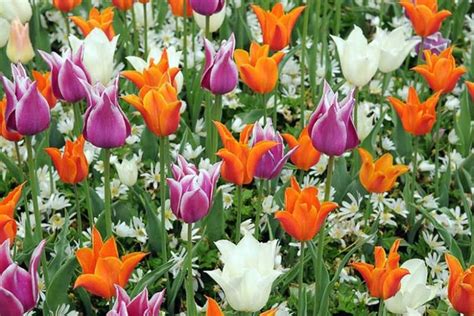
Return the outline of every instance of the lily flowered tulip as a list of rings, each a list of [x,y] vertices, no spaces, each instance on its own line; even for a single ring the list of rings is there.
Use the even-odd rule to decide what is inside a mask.
[[[14,21],[12,20],[19,19],[23,24],[31,20],[32,14],[32,8],[28,0],[0,0],[0,17],[1,17],[9,21]],[[2,29],[3,32],[7,30]]]
[[[50,156],[62,182],[70,184],[76,184],[83,181],[88,176],[88,163],[84,151],[85,138],[81,135],[73,142],[69,140],[66,140],[65,150],[62,154],[58,148],[46,148],[45,151]]]
[[[464,271],[462,266],[458,259],[450,254],[446,254],[445,258],[448,265],[450,274],[448,284],[448,298],[456,312],[462,313],[466,316],[474,316],[474,265],[471,265],[468,269]]]
[[[82,269],[82,274],[75,280],[74,288],[82,287],[92,294],[107,299],[112,298],[116,294],[115,285],[118,285],[123,288],[127,285],[129,279],[134,269],[138,264],[147,254],[142,252],[134,252],[123,256],[119,258],[116,242],[113,237],[104,242],[98,230],[94,227],[92,230],[92,248],[81,248],[76,251],[76,257]]]
[[[88,21],[79,16],[74,16],[69,18],[75,23],[82,33],[85,38],[90,34],[93,29],[98,28],[102,30],[107,36],[110,41],[112,41],[115,35],[113,24],[114,14],[113,7],[106,8],[101,12],[95,7],[90,10]]]
[[[381,193],[389,191],[393,188],[398,177],[410,169],[404,165],[393,165],[393,156],[389,153],[387,153],[374,162],[371,154],[363,148],[358,148],[362,163],[359,174],[359,178],[362,185],[368,192],[375,193]]]
[[[215,300],[209,297],[207,297],[207,303],[206,316],[225,316],[218,304]],[[260,314],[260,316],[275,316],[276,314],[277,309],[275,308]]]
[[[375,38],[375,40],[379,42],[380,52],[380,56],[378,68],[381,72],[386,73],[394,71],[400,67],[405,59],[412,50],[420,41],[416,39],[407,39],[405,32],[405,27],[402,26],[397,28],[390,32],[377,28],[377,32]]]
[[[263,33],[263,43],[269,45],[272,50],[277,51],[283,49],[290,44],[292,31],[299,17],[305,8],[305,6],[300,6],[285,14],[282,3],[278,2],[274,6],[271,11],[266,11],[257,5],[251,5],[252,8],[256,15]]]
[[[223,44],[216,54],[211,42],[204,38],[204,42],[206,54],[206,60],[203,75],[201,81],[201,86],[216,95],[222,95],[230,92],[234,90],[238,83],[238,76],[237,67],[232,57],[233,57],[235,45],[235,38],[233,33],[227,42]]]
[[[225,4],[225,0],[190,0],[191,6],[193,10],[194,11],[201,15],[208,16],[210,16],[216,13],[221,11],[224,8]]]
[[[209,30],[208,28],[209,33],[213,33],[217,31],[222,25],[225,19],[226,15],[226,5],[224,0],[224,4],[223,8],[219,11],[209,16],[209,26],[208,24]],[[199,28],[205,32],[207,28],[206,25],[206,17],[208,16],[202,15],[200,14],[195,11],[193,11],[193,16],[196,23],[199,27]]]
[[[250,146],[248,143],[250,135],[254,125],[247,125],[241,133],[239,142],[235,139],[225,125],[219,122],[214,121],[217,128],[224,147],[215,154],[223,160],[221,171],[222,178],[229,182],[239,185],[248,184],[253,181],[258,163],[264,154],[277,145],[277,143],[273,141],[261,141]]]
[[[5,118],[5,114],[7,103],[7,102],[6,98],[3,98],[0,102],[0,135],[4,138],[8,140],[13,142],[17,142],[23,138],[23,136],[17,132],[8,130]]]
[[[318,197],[318,188],[311,186],[301,189],[295,178],[291,177],[291,186],[285,190],[285,210],[276,212],[275,217],[281,224],[284,230],[292,237],[299,241],[310,241],[318,233],[329,213],[337,208],[339,204],[332,202],[326,202],[320,203]]]
[[[172,0],[168,0],[168,3],[171,9],[171,11],[174,16],[183,17],[186,15],[186,17],[190,17],[193,15],[193,11],[191,5],[190,0]],[[186,1],[186,13],[185,15],[184,8],[184,2]]]
[[[415,31],[419,36],[426,37],[434,33],[438,32],[441,26],[442,21],[451,15],[451,12],[447,10],[438,11],[438,7],[437,0],[401,0],[400,3],[405,9],[407,15],[410,20]]]
[[[61,11],[66,13],[72,11],[75,7],[79,6],[82,2],[82,0],[53,0],[53,6],[57,9]]]
[[[381,246],[376,246],[374,251],[375,259],[375,265],[362,262],[356,262],[351,264],[352,267],[360,273],[366,283],[371,296],[385,300],[386,300],[396,295],[401,286],[400,282],[404,276],[410,274],[409,270],[404,268],[399,267],[400,254],[399,256],[398,251],[400,243],[400,239],[398,239],[393,243],[387,259],[385,250]]]
[[[338,53],[343,74],[346,80],[351,84],[360,88],[368,84],[375,74],[379,66],[380,54],[379,42],[375,40],[369,44],[362,31],[358,26],[354,26],[354,29],[346,40],[336,36],[331,36],[336,45]]]
[[[423,39],[423,46],[422,48],[421,41],[421,37],[419,37],[415,38],[420,40],[419,41],[415,48],[415,49],[417,53],[423,55],[420,57],[424,58],[423,51],[425,50],[429,50],[434,54],[438,55],[443,51],[448,48],[451,42],[449,39],[443,37],[441,32],[437,32]]]
[[[207,215],[212,205],[214,189],[220,174],[221,163],[217,163],[211,166],[209,171],[203,169],[199,170],[192,164],[188,163],[182,156],[178,156],[178,164],[174,164],[172,167],[173,178],[168,178],[167,181],[170,191],[170,199],[171,209],[178,219],[190,224],[198,221]]]
[[[112,4],[118,9],[122,11],[126,11],[132,8],[133,4],[136,1],[134,0],[112,0]]]
[[[474,82],[466,81],[465,83],[468,91],[470,95],[472,100],[474,101]]]
[[[23,315],[35,308],[39,298],[39,282],[38,269],[41,255],[46,244],[45,240],[41,241],[32,253],[29,265],[29,270],[27,271],[14,262],[10,256],[10,245],[7,239],[0,247],[0,303],[2,315]]]
[[[250,53],[241,49],[237,49],[234,54],[234,56],[240,75],[241,80],[252,90],[257,93],[263,94],[271,92],[274,88],[278,79],[278,66],[285,54],[282,52],[275,53],[272,57],[268,57],[270,48],[269,45],[263,45],[261,46],[255,42],[252,42],[250,48]]]
[[[321,155],[319,151],[315,149],[310,138],[307,127],[305,127],[297,140],[293,135],[289,134],[282,134],[282,136],[288,144],[291,149],[296,149],[290,157],[291,162],[300,170],[308,171],[311,167],[317,164],[319,160]]]
[[[227,301],[232,308],[237,311],[252,312],[256,312],[263,308],[268,301],[273,282],[282,272],[275,269],[275,259],[277,252],[277,241],[275,240],[264,243],[259,242],[250,234],[246,234],[237,245],[227,240],[220,240],[215,243],[221,254],[220,258],[224,265],[222,270],[205,271],[207,274],[216,281],[223,290]]]
[[[448,93],[452,91],[460,77],[467,71],[463,66],[456,67],[456,62],[452,54],[453,47],[449,47],[438,55],[432,54],[430,50],[425,50],[424,52],[426,64],[418,65],[412,69],[424,77],[432,90],[436,92],[440,91],[443,93]]]
[[[50,72],[48,72],[42,73],[34,70],[33,69],[32,74],[34,78],[38,84],[37,88],[47,101],[50,108],[50,109],[54,108],[57,102],[57,99],[54,94],[52,89],[51,76]]]
[[[416,91],[414,87],[409,87],[408,98],[406,103],[394,97],[389,97],[388,100],[395,109],[402,123],[404,130],[415,136],[424,135],[431,132],[432,128],[436,121],[436,108],[441,92],[438,92],[433,95],[424,102],[420,102]]]
[[[20,63],[25,64],[32,60],[35,55],[31,42],[29,35],[29,27],[27,22],[24,26],[19,20],[14,20],[10,26],[10,34],[6,50],[7,56],[12,63]]]
[[[342,101],[338,101],[338,94],[334,93],[328,83],[325,81],[323,95],[316,110],[311,116],[308,126],[308,132],[312,141],[313,146],[320,152],[330,156],[340,156],[345,152],[351,150],[356,147],[359,143],[358,135],[353,122],[352,114],[355,103],[354,94],[354,90],[351,90],[346,98]]]
[[[148,296],[148,292],[147,288],[143,289],[138,295],[136,295],[132,300],[128,295],[126,291],[121,287],[115,284],[116,294],[116,300],[111,310],[107,314],[106,316],[137,316],[141,315],[146,316],[158,316],[160,312],[161,305],[164,299],[165,290],[162,291],[155,294],[149,299]]]
[[[7,240],[9,240],[11,244],[13,244],[17,233],[17,226],[14,215],[18,202],[21,197],[22,193],[23,183],[14,189],[4,198],[0,202],[0,244]]]
[[[5,77],[1,77],[6,97],[7,102],[4,116],[8,132],[16,132],[22,135],[34,135],[43,131],[49,127],[51,117],[47,100],[43,96],[37,89],[37,82],[32,82],[27,75],[25,70],[21,64],[15,65],[12,64],[12,71],[14,83]]]
[[[118,175],[121,182],[122,183],[129,187],[130,187],[134,186],[138,179],[138,168],[139,158],[135,156],[129,160],[124,158],[121,163],[117,162],[115,163],[115,167]]]

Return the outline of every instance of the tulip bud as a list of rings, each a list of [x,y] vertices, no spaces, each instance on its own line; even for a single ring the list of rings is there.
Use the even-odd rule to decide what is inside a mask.
[[[129,187],[131,187],[137,182],[138,174],[138,170],[137,159],[133,158],[129,160],[123,159],[121,163],[115,163],[115,165],[119,178],[121,182]]]
[[[116,295],[116,300],[111,310],[107,314],[106,316],[115,316],[150,315],[148,316],[160,315],[160,308],[162,303],[164,299],[165,290],[162,291],[155,294],[149,300],[148,295],[148,291],[146,287],[137,295],[132,299],[128,295],[124,289],[120,285],[115,285]]]
[[[73,9],[82,3],[82,0],[53,0],[53,6],[57,8],[59,10],[65,13],[72,11]]]
[[[183,17],[184,15],[184,2],[186,1],[186,17],[191,17],[193,14],[193,12],[190,1],[191,0],[168,0],[168,3],[174,16]]]
[[[225,19],[226,15],[226,7],[225,2],[223,8],[215,13],[210,15],[209,22],[209,32],[212,33],[216,32],[222,25]],[[206,15],[199,14],[198,12],[194,11],[193,12],[194,20],[201,30],[205,31],[206,29]]]
[[[216,13],[221,11],[225,6],[225,0],[191,0],[191,6],[193,10],[194,11],[201,15],[208,16],[210,16]]]
[[[9,59],[12,63],[20,63],[25,64],[32,60],[35,55],[30,39],[29,34],[29,28],[28,23],[24,25],[18,20],[14,20],[11,24],[10,31],[10,35],[7,46],[6,52]]]
[[[30,4],[28,0],[0,0],[0,16],[4,18],[9,21],[14,21],[12,20],[19,19],[23,23],[27,22],[31,19],[32,13],[32,9]]]
[[[135,0],[112,0],[112,4],[118,9],[124,11],[126,11],[132,8],[134,1]]]
[[[474,286],[474,264],[464,270],[461,264],[457,258],[450,254],[446,254],[445,257],[449,268],[448,293],[448,298],[456,312],[462,313],[466,316],[470,316],[474,314],[474,298],[473,294]]]

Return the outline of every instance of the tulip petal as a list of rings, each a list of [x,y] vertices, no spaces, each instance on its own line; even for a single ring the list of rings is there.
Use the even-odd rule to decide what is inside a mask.
[[[20,301],[16,298],[14,294],[5,289],[0,287],[0,300],[1,312],[1,316],[19,316],[23,315],[26,311],[24,310],[22,305]]]

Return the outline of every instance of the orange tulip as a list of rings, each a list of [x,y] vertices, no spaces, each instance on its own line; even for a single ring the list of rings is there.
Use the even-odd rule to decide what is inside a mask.
[[[37,83],[37,87],[39,92],[44,96],[47,101],[50,108],[50,109],[54,108],[57,102],[57,99],[52,91],[51,80],[50,72],[48,72],[42,73],[34,70],[33,69],[32,74]]]
[[[23,138],[24,137],[20,134],[14,131],[9,131],[7,128],[5,120],[6,102],[7,104],[6,98],[3,98],[0,102],[0,135],[6,139],[13,142],[17,142]]]
[[[438,12],[437,0],[401,0],[400,3],[405,9],[409,19],[410,19],[412,24],[415,31],[419,36],[426,37],[438,32],[441,26],[442,21],[451,15],[451,12],[447,10],[443,10]]]
[[[329,213],[337,208],[339,204],[332,202],[326,202],[320,203],[318,196],[318,188],[311,186],[301,189],[295,178],[291,177],[291,186],[285,190],[285,211],[276,211],[275,217],[280,223],[285,231],[294,238],[299,241],[307,241],[312,239],[319,231]]]
[[[66,13],[72,10],[76,7],[82,3],[82,0],[53,0],[53,6],[57,8],[59,10]]]
[[[206,316],[225,316],[218,304],[215,300],[209,297],[207,297],[207,305]],[[276,314],[277,308],[261,313],[260,316],[275,316]]]
[[[16,236],[17,230],[17,226],[16,222],[14,218],[14,213],[18,202],[22,194],[23,183],[11,191],[4,199],[0,201],[0,244],[2,244],[5,240],[9,239],[11,245],[13,245],[14,240]]]
[[[106,8],[101,12],[95,7],[90,10],[89,14],[89,18],[90,19],[86,20],[79,16],[74,16],[69,18],[74,22],[74,24],[78,27],[82,33],[85,38],[93,29],[98,28],[102,30],[107,36],[111,41],[115,35],[113,24],[114,14],[113,7]]]
[[[159,88],[147,90],[146,88],[141,89],[139,95],[131,95],[125,96],[122,98],[140,112],[143,117],[148,128],[157,136],[161,137],[170,135],[176,132],[180,121],[180,114],[181,102],[178,98],[176,89],[170,83],[165,83]]]
[[[150,0],[138,0],[138,2],[143,4],[147,4]]]
[[[445,258],[449,268],[450,273],[448,287],[448,297],[454,309],[460,313],[464,314],[466,316],[474,316],[474,265],[471,265],[465,272],[463,269],[458,259],[450,254],[446,254]]]
[[[277,52],[272,57],[268,57],[270,48],[269,45],[260,45],[252,41],[250,48],[250,53],[241,49],[237,49],[234,54],[234,58],[236,62],[240,75],[242,81],[252,90],[257,93],[263,94],[271,92],[274,88],[278,79],[278,66],[284,56],[284,52]]]
[[[424,135],[430,132],[436,120],[436,108],[441,92],[439,91],[426,100],[425,102],[421,103],[414,87],[410,87],[409,89],[407,102],[405,103],[394,97],[388,97],[388,100],[395,109],[402,123],[405,130],[409,133],[416,136]]]
[[[168,0],[168,3],[171,9],[171,11],[174,16],[183,17],[184,15],[184,1],[186,1],[186,17],[190,17],[194,14],[193,13],[191,5],[190,0]]]
[[[305,6],[300,6],[294,9],[285,15],[282,3],[277,3],[271,11],[266,11],[257,5],[251,5],[251,6],[257,17],[263,33],[263,43],[269,45],[272,50],[281,50],[290,44],[292,31],[299,17],[305,8]]]
[[[72,184],[76,184],[84,180],[88,174],[88,163],[84,153],[84,149],[85,139],[81,134],[74,143],[67,139],[63,154],[56,148],[45,148],[46,153],[50,156],[56,169],[57,169],[60,179],[65,183]]]
[[[219,122],[213,121],[217,128],[224,147],[215,154],[223,160],[221,168],[221,176],[227,181],[239,185],[248,184],[252,182],[257,164],[263,155],[278,144],[273,141],[260,141],[250,148],[248,144],[249,138],[253,128],[253,125],[247,125],[241,133],[239,142],[235,139],[225,125]]]
[[[112,4],[117,8],[120,10],[125,11],[126,11],[132,8],[133,4],[136,1],[132,0],[112,0]]]
[[[377,246],[374,251],[375,261],[375,266],[371,264],[360,262],[352,263],[351,266],[355,268],[362,276],[367,285],[371,296],[385,300],[394,296],[400,290],[400,282],[402,278],[410,273],[407,269],[401,268],[399,266],[400,255],[397,253],[400,243],[400,239],[397,239],[392,246],[387,259],[386,253],[383,247]]]
[[[127,284],[130,276],[137,264],[148,254],[140,252],[136,252],[125,255],[119,258],[115,239],[112,237],[104,243],[100,234],[94,226],[92,233],[92,248],[82,248],[76,251],[76,257],[82,269],[82,273],[77,279],[75,283],[74,288],[82,287],[94,295],[109,299],[115,296],[115,284],[120,285],[123,289]]]
[[[282,134],[282,136],[288,144],[291,149],[298,146],[295,152],[291,155],[290,159],[295,166],[299,169],[307,171],[313,166],[319,162],[320,156],[320,152],[315,149],[309,136],[308,127],[304,128],[299,137],[298,140],[290,134]]]
[[[465,83],[472,100],[474,101],[474,82],[466,81]]]
[[[438,55],[434,54],[429,50],[425,50],[424,52],[426,64],[416,66],[412,69],[424,77],[433,91],[445,93],[451,92],[454,88],[458,80],[467,70],[462,66],[456,67],[456,62],[452,54],[453,47],[449,47]]]

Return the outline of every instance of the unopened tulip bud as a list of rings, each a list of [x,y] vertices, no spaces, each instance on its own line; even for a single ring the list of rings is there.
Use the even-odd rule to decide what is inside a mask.
[[[10,31],[10,35],[8,43],[6,52],[9,59],[12,63],[20,63],[25,64],[32,60],[35,55],[30,39],[29,34],[29,28],[28,23],[24,25],[18,20],[14,20],[11,24]]]

